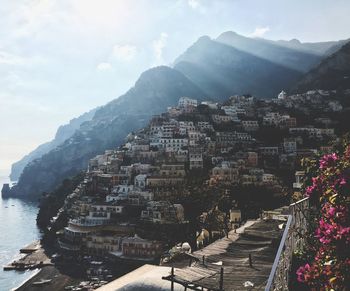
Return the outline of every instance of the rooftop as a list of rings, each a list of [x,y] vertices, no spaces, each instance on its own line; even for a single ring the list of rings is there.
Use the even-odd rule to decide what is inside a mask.
[[[209,245],[203,249],[193,253],[193,258],[195,262],[180,269],[175,269],[174,274],[174,281],[188,287],[192,285],[207,288],[211,290],[220,290],[220,284],[221,268],[223,268],[223,290],[240,290],[244,289],[244,283],[248,281],[254,284],[254,290],[264,290],[274,261],[282,231],[278,226],[280,222],[273,220],[256,220],[246,227],[243,233],[238,234],[231,231],[228,238],[223,238]],[[165,280],[171,280],[169,275]],[[251,266],[249,256],[251,256]]]
[[[213,290],[219,290],[221,268],[223,268],[223,290],[245,290],[244,284],[248,281],[255,285],[250,290],[264,290],[272,267],[279,243],[282,231],[279,227],[280,222],[273,220],[256,220],[249,221],[235,233],[234,230],[230,232],[228,238],[222,238],[202,249],[184,257],[185,259],[181,262],[177,262],[173,265],[169,262],[169,266],[159,266],[145,265],[106,285],[98,289],[99,291],[120,290],[171,290],[171,266],[176,266],[174,269],[174,290],[184,290],[184,285],[189,290],[194,290],[197,286],[201,291],[201,287]],[[249,263],[249,253],[251,257],[252,264]]]

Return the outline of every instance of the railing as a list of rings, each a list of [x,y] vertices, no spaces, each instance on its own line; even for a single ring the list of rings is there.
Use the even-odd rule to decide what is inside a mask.
[[[110,221],[109,219],[100,219],[102,220],[90,219],[87,218],[83,219],[73,219],[69,220],[69,224],[77,226],[83,226],[81,227],[88,226],[97,226],[106,225],[111,222]]]
[[[63,249],[65,249],[71,251],[78,251],[80,250],[80,246],[78,245],[76,245],[69,243],[64,242],[61,240],[58,241],[60,247]]]
[[[292,260],[293,251],[302,247],[308,223],[307,221],[308,217],[309,201],[308,197],[290,205],[289,208],[290,213],[286,224],[278,250],[268,280],[265,291],[276,290],[288,290],[290,271]]]

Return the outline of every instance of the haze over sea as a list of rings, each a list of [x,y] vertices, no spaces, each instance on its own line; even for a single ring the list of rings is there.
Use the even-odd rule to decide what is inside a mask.
[[[26,271],[22,272],[8,271],[3,271],[3,266],[12,261],[14,258],[19,257],[19,249],[39,238],[40,234],[38,229],[36,226],[36,217],[38,209],[35,203],[12,198],[6,199],[2,199],[0,196],[0,291],[7,291],[18,286],[37,271]],[[9,181],[7,176],[0,176],[0,188],[2,188],[3,183],[7,183]]]

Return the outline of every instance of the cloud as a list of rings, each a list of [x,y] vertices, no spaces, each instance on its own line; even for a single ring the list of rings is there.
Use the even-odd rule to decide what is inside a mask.
[[[199,8],[200,5],[199,0],[188,0],[188,4],[192,9],[196,9]]]
[[[9,65],[16,65],[23,64],[25,61],[25,59],[21,57],[4,51],[0,51],[0,64]]]
[[[31,1],[25,1],[17,6],[16,12],[11,13],[12,21],[17,24],[13,34],[18,37],[29,37],[37,34],[44,29],[45,29],[54,23],[58,24],[59,22],[57,22],[62,14],[58,8],[59,8],[57,1],[43,0],[35,0]]]
[[[166,46],[168,35],[167,33],[163,32],[160,35],[160,37],[158,39],[153,41],[153,49],[156,61],[156,64],[161,64],[164,62],[163,57],[163,50]]]
[[[124,45],[116,45],[113,47],[113,51],[112,53],[113,57],[121,61],[131,61],[135,56],[137,52],[137,50],[136,46],[128,44]]]
[[[112,65],[110,63],[106,62],[102,62],[98,64],[96,68],[99,71],[108,71],[112,69]]]
[[[205,14],[207,13],[207,9],[206,8],[203,4],[204,3],[200,1],[202,0],[187,0],[187,5],[193,10],[201,14]]]
[[[255,28],[254,32],[250,34],[251,37],[255,37],[262,38],[266,33],[270,31],[270,28],[267,26],[263,27],[259,26]]]

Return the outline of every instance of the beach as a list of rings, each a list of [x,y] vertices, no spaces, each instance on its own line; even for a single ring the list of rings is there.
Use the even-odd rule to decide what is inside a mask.
[[[20,291],[38,291],[38,285],[32,285],[37,282],[41,282],[44,280],[52,280],[44,284],[40,285],[40,291],[49,291],[56,290],[54,291],[65,290],[66,286],[74,285],[78,284],[81,280],[72,278],[70,276],[62,274],[55,266],[45,266],[36,274],[23,283],[23,284],[13,290]]]

